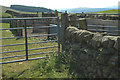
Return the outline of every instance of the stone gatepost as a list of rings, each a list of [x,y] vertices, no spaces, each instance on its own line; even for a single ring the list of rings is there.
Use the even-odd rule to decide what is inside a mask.
[[[65,49],[65,45],[66,37],[66,28],[70,26],[69,25],[68,14],[67,13],[63,13],[62,15],[61,13],[61,26],[62,30],[61,28],[62,32],[61,31],[62,35],[61,33],[62,37],[61,42],[62,46],[62,51],[66,50]]]

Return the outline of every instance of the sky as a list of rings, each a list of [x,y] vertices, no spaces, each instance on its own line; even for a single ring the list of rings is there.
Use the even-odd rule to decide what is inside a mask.
[[[52,9],[56,9],[71,8],[86,7],[95,8],[102,8],[112,6],[117,6],[119,1],[120,1],[120,0],[0,0],[3,2],[0,2],[0,6],[1,5],[5,6],[10,7],[10,5],[23,5],[30,6],[43,7]]]

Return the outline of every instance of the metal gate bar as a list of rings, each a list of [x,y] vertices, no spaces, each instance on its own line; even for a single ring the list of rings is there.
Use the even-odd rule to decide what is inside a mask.
[[[27,43],[29,44],[33,44],[42,43],[53,42],[57,42],[59,40],[53,40],[49,41],[43,41],[39,42]],[[16,44],[4,45],[0,45],[0,47],[13,46],[21,45],[25,45],[25,43],[19,43],[21,44]]]
[[[34,37],[47,36],[57,36],[57,32],[56,34],[48,34],[40,35],[30,36],[26,36],[29,38],[30,37]],[[0,39],[7,39],[20,38],[26,38],[23,36],[24,37],[20,36],[16,36],[18,37],[13,37],[1,38]]]
[[[44,49],[57,47],[59,46],[50,46],[48,47],[43,47],[39,48],[29,49],[28,50],[35,50]],[[4,52],[0,52],[0,54],[11,53],[16,52],[20,52],[25,51],[27,50],[17,50],[15,51],[10,51]]]
[[[26,24],[26,20],[24,20],[25,24],[24,22],[25,34],[25,44],[26,56],[26,60],[28,60],[28,48],[27,35],[27,31]]]
[[[31,27],[26,27],[27,29],[40,28],[42,29],[47,28],[56,27],[58,26],[53,25],[55,26],[43,26]],[[24,27],[21,27],[17,28],[6,28],[0,29],[1,30],[9,30],[20,29],[24,29]]]
[[[26,59],[22,59],[13,61],[4,62],[0,62],[0,64],[5,64],[9,63],[20,62],[25,61],[27,60]],[[44,59],[49,57],[40,57],[38,58],[31,58],[26,61],[28,61],[31,60]]]
[[[51,51],[49,52],[37,53],[32,54],[28,54],[28,56],[34,55],[43,54],[54,53],[58,51]],[[18,57],[22,57],[27,55],[18,55],[16,56],[12,56],[4,57],[0,58],[1,59],[13,58]]]

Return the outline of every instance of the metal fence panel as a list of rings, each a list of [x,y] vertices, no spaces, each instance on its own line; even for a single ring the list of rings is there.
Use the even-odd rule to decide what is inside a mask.
[[[18,62],[30,60],[42,59],[46,57],[34,58],[29,58],[28,56],[36,55],[41,54],[54,53],[58,52],[59,54],[60,50],[60,38],[59,40],[60,36],[59,37],[60,33],[60,29],[59,22],[59,17],[44,17],[40,18],[36,17],[34,18],[0,18],[0,22],[1,20],[4,21],[9,20],[12,25],[11,21],[16,22],[17,25],[15,27],[0,29],[1,30],[24,30],[24,34],[25,34],[24,36],[20,36],[8,37],[4,37],[0,38],[1,39],[6,39],[21,38],[25,38],[25,43],[12,44],[0,45],[0,47],[4,47],[13,46],[25,45],[25,50],[21,50],[9,51],[0,53],[1,54],[12,53],[16,52],[20,52],[25,51],[26,54],[20,55],[9,56],[0,58],[1,59],[6,59],[10,58],[21,57],[26,56],[26,59],[12,61],[2,62],[0,64],[4,64],[9,63]],[[48,20],[51,19],[55,19],[57,23],[57,26],[56,23],[54,25],[46,26],[34,26],[30,27],[32,26],[28,27],[27,25],[27,22],[25,21],[30,20],[39,20],[43,21]],[[56,40],[49,40],[45,41],[35,42],[28,43],[28,38],[35,37],[39,37],[42,36],[56,36],[59,38]],[[27,29],[39,29],[37,28],[41,29],[46,28],[50,28],[49,34],[31,35],[27,35],[28,31],[27,33]],[[58,45],[43,47],[38,48],[28,49],[28,45],[30,44],[47,43],[50,42],[58,42]],[[45,49],[52,48],[56,48],[54,47],[58,47],[58,51],[43,52],[41,53],[28,54],[28,51],[34,50]],[[22,22],[16,20],[21,20],[23,21],[22,25],[23,24],[22,26],[18,25]],[[38,24],[42,24],[41,22],[37,22]]]

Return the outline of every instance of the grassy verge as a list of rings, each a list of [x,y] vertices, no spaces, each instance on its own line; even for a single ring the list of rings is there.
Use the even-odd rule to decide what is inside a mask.
[[[52,57],[48,59],[38,60],[28,61],[16,63],[6,64],[3,65],[3,78],[69,78],[68,73],[68,69],[66,65],[60,63],[58,59],[57,57]],[[58,62],[56,61],[58,60]]]

